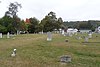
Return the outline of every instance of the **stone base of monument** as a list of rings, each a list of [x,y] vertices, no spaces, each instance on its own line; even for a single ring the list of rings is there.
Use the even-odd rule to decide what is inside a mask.
[[[68,63],[71,62],[71,56],[65,55],[64,55],[60,57],[60,62],[64,63]]]

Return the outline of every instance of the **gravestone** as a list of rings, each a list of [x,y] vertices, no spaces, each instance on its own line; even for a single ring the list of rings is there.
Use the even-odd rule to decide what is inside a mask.
[[[62,29],[59,29],[60,35],[62,33]]]
[[[43,29],[41,33],[42,35],[43,33]]]
[[[71,57],[67,55],[62,56],[60,58],[60,62],[66,63],[71,62]]]
[[[2,38],[2,33],[0,33],[0,38]]]
[[[47,41],[51,41],[52,40],[52,36],[51,32],[47,32]]]
[[[16,55],[16,49],[14,49],[11,55],[13,57],[17,56]]]
[[[89,36],[87,37],[92,38],[92,34],[91,33],[87,35]]]
[[[20,33],[19,29],[18,31],[17,29],[17,35],[21,34]]]
[[[62,35],[64,35],[64,30],[62,30]]]
[[[7,36],[7,38],[10,38],[10,33],[8,31]]]
[[[88,42],[88,37],[85,37],[85,42]]]

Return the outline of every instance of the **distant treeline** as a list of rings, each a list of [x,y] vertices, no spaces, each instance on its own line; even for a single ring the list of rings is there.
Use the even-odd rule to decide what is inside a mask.
[[[66,21],[64,22],[64,26],[67,28],[72,28],[83,29],[87,30],[85,29],[89,29],[93,31],[94,31],[96,27],[97,28],[99,25],[100,27],[100,21],[98,20],[90,20],[86,21]]]

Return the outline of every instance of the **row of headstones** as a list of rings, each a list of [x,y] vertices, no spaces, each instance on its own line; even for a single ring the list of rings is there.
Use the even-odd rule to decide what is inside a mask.
[[[75,38],[79,40],[81,39],[84,39],[85,42],[89,42],[87,41],[92,38],[92,33],[89,33],[88,36],[81,36],[83,37],[79,36]]]
[[[8,31],[7,36],[7,38],[10,38],[10,33]],[[1,32],[0,34],[0,38],[3,38],[3,34]]]
[[[52,33],[51,32],[47,32],[47,41],[51,41],[52,39]],[[7,36],[7,38],[10,38],[10,33],[8,31]],[[3,38],[3,34],[1,32],[0,34],[0,38]]]
[[[74,32],[65,32],[63,30],[61,34],[64,36],[68,36],[72,37],[73,35],[77,35],[77,32],[72,33]]]
[[[67,36],[73,37],[71,36],[75,35],[79,35],[78,34],[77,32],[73,33],[72,32],[64,33],[63,31],[62,35]],[[91,39],[92,33],[87,34],[89,35],[89,39],[90,37]],[[80,32],[80,34],[81,34],[81,33]]]
[[[52,33],[51,32],[47,32],[47,41],[52,41]],[[87,42],[88,42],[89,39],[92,38],[92,33],[89,33],[87,37],[84,37],[86,43]],[[80,37],[76,38],[79,39],[83,39]],[[73,35],[69,33],[69,36],[71,36]],[[63,34],[64,36],[64,33]]]

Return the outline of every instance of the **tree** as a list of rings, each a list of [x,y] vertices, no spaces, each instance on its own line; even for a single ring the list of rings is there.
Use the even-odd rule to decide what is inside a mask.
[[[52,31],[56,29],[59,30],[61,27],[63,29],[64,28],[63,21],[61,17],[57,19],[56,16],[56,14],[55,13],[51,11],[52,12],[50,12],[45,16],[46,17],[42,19],[41,22],[41,26],[43,31],[45,32]]]
[[[15,3],[10,3],[9,8],[8,6],[8,11],[6,11],[5,15],[8,16],[13,17],[11,18],[16,18],[18,10],[18,7],[22,8],[20,7],[22,7],[21,4],[17,3],[19,2],[13,2]]]
[[[42,21],[41,19],[41,25],[42,23],[41,27],[42,26],[44,32],[53,31],[55,28],[57,20],[56,15],[55,13],[51,11],[52,12],[47,13],[49,14],[45,16],[45,19],[44,17]]]
[[[20,29],[20,25],[21,27],[20,22],[21,20],[20,19],[17,15],[18,9],[18,7],[21,7],[21,4],[19,4],[16,2],[12,3],[11,2],[8,8],[8,11],[6,11],[4,16],[0,19],[0,28],[1,28],[0,32],[6,33],[9,32],[16,32],[16,30]],[[4,30],[4,31],[3,32],[3,30]]]
[[[1,25],[0,26],[0,33],[4,33],[7,32],[7,28]]]
[[[60,28],[63,29],[65,28],[63,24],[63,21],[61,17],[59,17],[56,23],[56,29],[58,29],[59,31]]]
[[[90,21],[85,22],[87,21],[82,21],[84,22],[80,22],[79,25],[79,29],[92,29],[92,26]]]
[[[1,20],[0,23],[1,27],[3,27],[3,30],[5,27],[6,30],[5,31],[1,31],[1,32],[6,33],[9,31],[10,32],[14,30],[14,26],[12,25],[13,19],[12,18],[8,16],[5,16],[0,19]]]
[[[29,33],[38,33],[37,29],[39,24],[39,20],[34,17],[35,18],[31,18],[29,19],[30,21],[30,25],[29,23],[28,29]]]
[[[22,31],[27,31],[27,27],[24,21],[25,20],[21,20],[19,23],[19,30]]]
[[[19,28],[19,23],[17,22],[20,22],[18,16],[17,17],[18,7],[22,8],[20,7],[22,7],[21,4],[17,3],[19,2],[13,2],[15,3],[10,3],[9,8],[8,6],[8,11],[5,12],[5,16],[9,16],[9,17],[13,18],[13,20],[12,24],[17,31]]]

